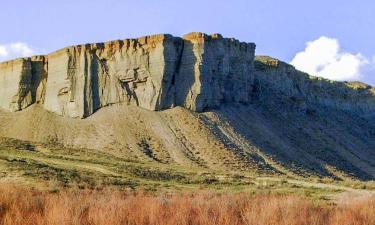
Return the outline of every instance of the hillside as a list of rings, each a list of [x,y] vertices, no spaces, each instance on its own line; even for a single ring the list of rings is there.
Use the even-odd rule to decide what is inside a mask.
[[[169,53],[174,45],[178,51],[173,61],[164,51],[163,59],[146,52],[149,67],[156,59],[156,68],[148,67],[148,78],[140,81],[138,70],[144,62],[135,56],[123,52],[122,47],[108,49],[99,44],[83,47],[72,47],[42,58],[22,59],[29,67],[22,67],[20,88],[15,96],[2,97],[3,107],[0,111],[1,163],[3,179],[14,179],[32,183],[56,181],[61,184],[84,183],[91,185],[99,183],[132,187],[143,184],[161,186],[170,184],[191,188],[204,184],[219,183],[228,188],[236,184],[242,187],[260,184],[255,177],[274,177],[280,182],[284,179],[312,181],[326,179],[337,182],[372,181],[375,177],[375,92],[372,87],[361,83],[336,82],[314,77],[296,70],[292,66],[271,57],[255,56],[249,47],[254,46],[215,35],[210,36],[194,33],[181,39],[168,36],[158,36],[143,40],[152,46],[147,40],[168,40],[161,43]],[[121,63],[135,80],[120,79],[118,84],[125,82],[145,82],[156,91],[151,95],[147,87],[139,89],[143,85],[135,84],[132,92],[124,85],[120,92],[113,78],[120,75],[109,71],[93,70],[91,53],[96,57],[99,48],[112,55],[105,60],[109,66],[112,59],[114,64],[107,68],[117,68]],[[56,54],[75,53],[69,56],[67,80],[61,69],[55,74],[53,61]],[[56,95],[60,103],[52,104],[59,78],[70,82],[69,88]],[[43,59],[45,70],[42,74],[33,68],[36,59]],[[107,76],[108,81],[93,82],[95,76]],[[38,86],[25,84],[35,84],[32,77],[38,77]],[[84,68],[74,64],[83,59]],[[190,61],[192,54],[202,61]],[[136,67],[135,74],[125,67]],[[244,60],[236,61],[242,54],[247,56]],[[7,83],[0,79],[0,85],[10,84],[6,78]],[[7,109],[7,98],[13,99]],[[7,68],[12,62],[7,62],[2,66]],[[0,77],[15,77],[0,73]],[[172,71],[169,62],[176,66]],[[193,48],[184,54],[188,46]],[[78,51],[85,56],[76,56]],[[165,69],[156,71],[161,65]],[[103,46],[117,44],[111,42]],[[194,75],[194,80],[186,80]],[[90,67],[90,73],[85,72]]]
[[[298,111],[288,109],[282,102],[266,105],[262,102],[246,105],[227,105],[209,112],[195,113],[183,108],[176,108],[158,112],[153,112],[132,106],[114,106],[103,108],[86,120],[79,120],[61,117],[45,111],[36,105],[18,113],[1,112],[0,121],[2,125],[0,131],[0,136],[56,145],[62,145],[73,148],[94,149],[117,157],[147,162],[151,161],[160,164],[175,164],[187,167],[197,167],[242,172],[246,171],[272,175],[283,174],[294,176],[312,176],[341,178],[350,177],[367,180],[371,179],[375,176],[372,150],[375,146],[374,133],[374,126],[365,119],[343,111],[318,109],[311,114],[304,114]]]

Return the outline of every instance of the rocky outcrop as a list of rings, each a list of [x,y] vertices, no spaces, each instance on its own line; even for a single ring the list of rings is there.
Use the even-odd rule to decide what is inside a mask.
[[[46,65],[46,60],[44,56],[34,56],[36,57],[19,59],[3,63],[0,64],[0,107],[12,111],[18,111],[27,107],[36,102],[43,102],[44,98],[45,83],[47,78]]]
[[[306,73],[296,70],[293,66],[273,58],[266,56],[256,56],[255,65],[253,89],[253,100],[256,100],[271,103],[274,98],[282,99],[289,105],[294,105],[296,110],[300,110],[304,112],[310,113],[314,112],[316,107],[325,107],[352,112],[359,115],[368,116],[375,116],[375,89],[368,85],[358,82],[339,82],[312,76]]]
[[[48,55],[49,75],[46,92],[45,108],[58,114],[73,117],[85,117],[90,115],[100,108],[112,104],[124,102],[136,105],[149,110],[159,110],[172,107],[174,103],[173,99],[174,91],[172,84],[182,48],[182,41],[169,35],[156,35],[141,38],[110,42],[101,44],[90,44],[70,47]]]
[[[12,111],[19,111],[35,103],[42,104],[45,109],[63,116],[78,118],[83,118],[91,115],[100,108],[113,104],[124,103],[155,111],[180,106],[198,112],[217,107],[224,103],[248,103],[258,101],[264,101],[272,104],[274,98],[283,99],[298,110],[311,113],[316,105],[354,112],[361,115],[375,115],[375,89],[367,85],[357,83],[335,82],[320,78],[310,76],[297,70],[292,66],[272,58],[259,56],[254,61],[255,44],[241,42],[231,38],[224,38],[219,34],[190,33],[181,38],[166,34],[147,36],[136,39],[129,39],[93,44],[88,44],[68,47],[45,56],[39,56],[14,60],[0,64],[0,107]]]
[[[37,57],[21,59],[1,64],[0,74],[2,87],[1,107],[14,111],[21,110],[34,103],[42,103],[45,109],[63,116],[83,118],[92,114],[101,107],[118,103],[125,103],[135,105],[150,110],[161,110],[177,106],[183,106],[195,111],[202,111],[207,108],[219,106],[223,102],[245,102],[249,101],[255,45],[251,43],[241,43],[237,40],[224,38],[219,35],[208,35],[201,33],[192,33],[181,38],[162,34],[133,39],[122,40],[103,43],[82,45],[69,47],[50,54],[45,57]]]
[[[184,49],[182,54],[180,67],[176,77],[176,86],[178,90],[176,94],[176,104],[195,111],[202,111],[207,108],[218,107],[224,102],[232,102],[236,103],[243,102],[249,102],[253,77],[253,67],[255,44],[249,43],[242,43],[234,39],[224,39],[220,34],[215,34],[210,36],[202,33],[191,33],[184,36]]]

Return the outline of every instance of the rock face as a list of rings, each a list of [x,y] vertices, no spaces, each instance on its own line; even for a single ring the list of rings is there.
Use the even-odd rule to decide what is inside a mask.
[[[181,59],[181,64],[176,79],[176,87],[178,88],[176,104],[195,111],[201,111],[207,108],[218,107],[223,102],[249,102],[253,77],[253,67],[255,44],[242,43],[234,39],[224,39],[218,33],[210,36],[200,33],[191,33],[184,36],[184,48]]]
[[[149,110],[157,110],[173,107],[173,92],[172,83],[176,67],[182,48],[182,41],[169,35],[158,35],[134,39],[110,42],[102,44],[95,44],[70,47],[48,55],[48,77],[45,102],[45,108],[58,114],[73,117],[85,117],[90,115],[100,108],[112,104],[124,102],[136,105]]]
[[[48,110],[63,116],[83,118],[92,114],[100,108],[111,104],[122,103],[132,104],[150,110],[160,110],[180,105],[195,111],[201,111],[210,107],[217,107],[223,102],[248,102],[251,84],[255,44],[251,43],[241,43],[237,40],[224,38],[219,35],[210,36],[202,33],[191,33],[182,38],[165,35],[157,35],[104,43],[82,45],[69,47],[50,54],[48,56],[19,59],[1,64],[0,71],[0,83],[2,94],[0,98],[1,107],[13,111],[21,110],[34,103],[41,103]]]
[[[282,98],[292,105],[296,106],[296,109],[306,112],[310,112],[314,111],[314,107],[325,107],[352,112],[359,115],[370,116],[375,116],[375,89],[368,85],[358,82],[341,82],[333,81],[322,78],[312,76],[297,70],[292,66],[276,59],[266,56],[257,56],[255,62],[253,98],[263,101],[268,101],[273,98]]]
[[[88,117],[101,108],[112,104],[125,103],[155,111],[180,106],[198,112],[217,107],[224,103],[247,103],[264,100],[270,102],[277,97],[293,103],[299,111],[310,111],[311,104],[354,112],[363,115],[373,115],[375,106],[375,90],[367,85],[331,81],[311,76],[296,70],[292,66],[269,57],[258,57],[255,61],[255,44],[241,42],[231,38],[224,38],[218,34],[190,33],[181,38],[166,34],[147,36],[136,39],[129,39],[102,43],[71,46],[45,56],[39,56],[14,60],[0,64],[0,107],[12,111],[19,111],[35,103],[42,104],[45,109],[63,116],[78,118]]]
[[[0,107],[13,111],[19,111],[29,106],[34,103],[39,102],[43,103],[44,99],[46,79],[47,77],[46,64],[46,60],[44,56],[36,56],[31,58],[19,59],[3,63],[0,64]]]

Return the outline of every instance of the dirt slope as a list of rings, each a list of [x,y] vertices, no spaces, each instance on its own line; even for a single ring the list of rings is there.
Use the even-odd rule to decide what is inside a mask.
[[[297,177],[312,176],[342,178],[352,177],[364,180],[375,179],[375,128],[373,121],[344,111],[321,109],[317,107],[314,113],[308,114],[289,109],[282,101],[269,104],[255,101],[252,105],[226,105],[221,108],[202,113],[195,113],[183,108],[178,107],[160,112],[154,112],[127,105],[114,105],[100,110],[85,120],[64,118],[48,112],[36,105],[16,113],[0,112],[0,136],[32,141],[73,147],[94,149],[129,159],[151,161],[162,164],[176,164],[188,167],[199,167],[225,171],[246,171],[261,174],[284,174]]]

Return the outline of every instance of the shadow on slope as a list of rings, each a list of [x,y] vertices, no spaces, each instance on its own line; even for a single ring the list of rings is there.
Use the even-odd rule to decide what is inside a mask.
[[[229,136],[226,130],[232,129],[242,138],[232,139],[232,143],[245,151],[254,151],[276,168],[280,168],[301,176],[312,175],[333,177],[338,179],[352,177],[367,180],[374,179],[375,175],[375,126],[369,121],[348,112],[316,107],[316,111],[305,113],[287,109],[287,104],[281,102],[277,103],[273,100],[273,104],[264,105],[260,103],[247,106],[227,106],[215,111],[204,113],[203,118],[213,128],[221,131],[221,135]]]

